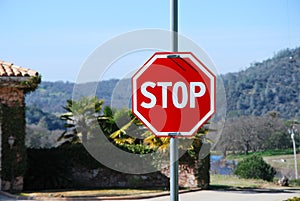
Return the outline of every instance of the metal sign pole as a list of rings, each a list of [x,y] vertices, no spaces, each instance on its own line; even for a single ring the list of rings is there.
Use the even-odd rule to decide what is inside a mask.
[[[178,201],[178,138],[172,133],[169,134],[171,135],[170,142],[170,201]],[[174,52],[178,52],[178,0],[170,0],[170,18],[171,38],[171,50]],[[177,134],[176,132],[175,135]]]
[[[171,136],[170,141],[170,201],[178,201],[178,138],[175,136]]]
[[[170,0],[170,20],[171,38],[171,50],[174,52],[178,52],[178,0]]]

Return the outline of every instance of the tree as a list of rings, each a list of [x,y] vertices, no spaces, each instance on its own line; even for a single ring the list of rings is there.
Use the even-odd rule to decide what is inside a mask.
[[[39,126],[40,125],[31,124],[30,125],[26,125],[26,129],[25,144],[27,148],[34,148],[38,149],[41,148],[48,149],[59,146],[64,141],[58,142],[57,143],[57,138],[61,135],[62,131],[63,130],[48,130],[47,128]]]
[[[102,106],[104,101],[100,100],[96,97],[84,97],[76,101],[72,100],[68,100],[66,105],[64,108],[67,112],[61,115],[60,118],[66,123],[64,124],[66,131],[62,133],[58,140],[64,139],[68,139],[71,143],[80,143],[78,142],[86,143],[89,135],[95,127],[95,126],[99,126],[97,121],[100,116],[101,118],[101,114]]]
[[[272,149],[283,148],[287,146],[289,141],[288,136],[286,133],[286,127],[284,124],[283,120],[279,118],[279,114],[275,112],[271,112],[264,116],[242,116],[238,118],[232,118],[228,119],[226,123],[224,128],[223,133],[220,137],[215,147],[223,152],[224,156],[226,156],[226,152],[229,151],[236,152],[234,151],[243,152],[246,156],[251,151],[263,151],[268,149]]]
[[[245,159],[238,163],[236,170],[235,169],[234,174],[239,176],[243,178],[250,179],[262,179],[268,181],[272,181],[276,173],[275,169],[265,162],[261,156],[255,155],[253,155]]]

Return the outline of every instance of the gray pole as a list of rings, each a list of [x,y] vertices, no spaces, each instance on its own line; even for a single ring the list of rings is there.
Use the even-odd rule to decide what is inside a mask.
[[[176,52],[178,52],[178,0],[170,0],[170,20],[171,38],[171,51]]]
[[[170,137],[170,189],[170,201],[178,201],[178,138],[172,133]],[[171,51],[174,52],[178,52],[178,0],[170,0],[170,18],[171,38]],[[175,135],[177,134],[176,132]]]
[[[293,144],[294,158],[295,174],[295,179],[298,179],[298,172],[297,163],[296,148],[294,136],[295,135],[294,130],[295,132],[295,127],[293,124],[291,128],[289,131],[289,132],[291,135],[292,142]]]
[[[178,138],[177,138],[173,136],[170,139],[170,201],[178,201]]]

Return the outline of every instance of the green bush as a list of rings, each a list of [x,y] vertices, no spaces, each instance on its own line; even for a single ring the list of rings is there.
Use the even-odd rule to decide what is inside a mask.
[[[290,198],[284,201],[300,201],[300,197],[292,197],[294,198]]]
[[[234,174],[242,178],[251,179],[262,179],[268,181],[272,181],[276,173],[275,169],[265,162],[261,156],[253,155],[243,160],[242,161],[238,163],[236,170],[235,169]]]
[[[294,180],[290,180],[289,183],[291,186],[300,186],[300,179],[292,179]]]

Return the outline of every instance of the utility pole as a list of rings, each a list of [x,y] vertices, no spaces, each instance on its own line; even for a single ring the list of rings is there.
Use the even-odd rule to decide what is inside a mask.
[[[178,201],[178,139],[176,135],[179,133],[170,133],[170,201]],[[178,52],[178,0],[170,0],[170,19],[171,39],[171,51],[174,52]]]
[[[295,126],[293,121],[291,128],[292,129],[288,129],[288,131],[291,136],[291,137],[293,144],[294,157],[295,171],[295,179],[298,179],[298,169],[297,160],[296,149],[295,140],[294,135],[295,137],[295,132],[297,132],[297,128],[296,130]]]

